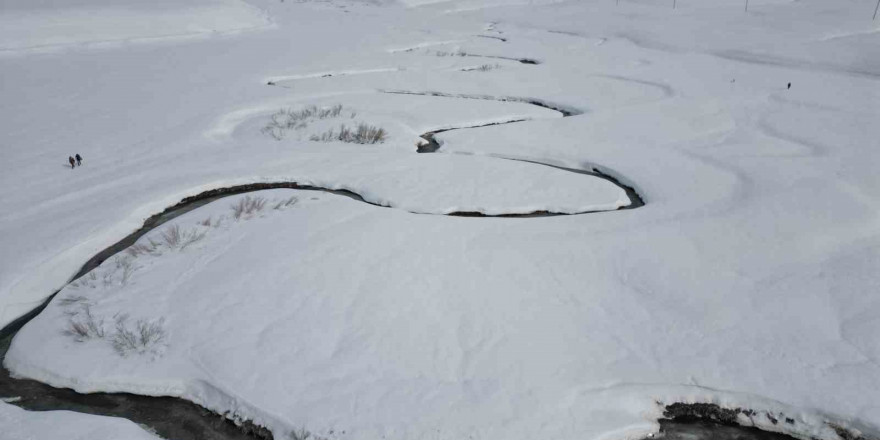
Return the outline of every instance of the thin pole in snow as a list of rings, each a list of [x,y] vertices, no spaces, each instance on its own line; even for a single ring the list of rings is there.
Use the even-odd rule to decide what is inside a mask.
[[[880,0],[878,0],[878,3],[876,7],[875,8],[874,17],[873,15],[872,21],[876,19],[878,11],[879,9],[880,11]]]
[[[745,3],[745,11],[747,12],[748,10],[749,0],[746,0]]]
[[[673,9],[677,8],[676,7],[676,1],[678,0],[674,0],[673,3]]]

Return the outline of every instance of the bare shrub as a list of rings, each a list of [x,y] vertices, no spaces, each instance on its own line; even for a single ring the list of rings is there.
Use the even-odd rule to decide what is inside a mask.
[[[182,240],[182,234],[179,225],[175,224],[165,230],[160,234],[165,243],[168,247],[173,248],[179,246]]]
[[[462,69],[463,72],[472,71],[487,72],[501,67],[501,65],[499,64],[485,64],[475,67]]]
[[[367,144],[383,143],[387,138],[387,133],[383,128],[361,123],[356,126],[356,128],[352,129],[345,125],[341,125],[338,131],[332,129],[320,135],[312,135],[309,140],[324,142],[339,141],[348,143]]]
[[[290,432],[289,436],[290,440],[327,440],[325,437],[321,436],[314,435],[309,431],[304,428],[296,429]]]
[[[281,140],[287,131],[292,129],[297,130],[305,128],[312,121],[339,117],[343,111],[343,104],[338,104],[331,107],[321,108],[313,105],[297,111],[290,109],[282,109],[271,115],[268,124],[261,129],[261,132],[272,137],[277,140]]]
[[[468,56],[469,54],[461,49],[458,49],[454,51],[436,51],[435,54],[436,56],[441,57],[453,56],[457,56],[461,57]]]
[[[127,254],[133,257],[137,257],[141,255],[154,255],[158,253],[157,249],[158,243],[150,241],[150,244],[136,243],[125,250]]]
[[[197,223],[202,226],[211,227],[212,225],[212,217],[210,216],[205,219]]]
[[[195,243],[201,240],[205,237],[207,233],[193,230],[190,230],[185,236],[184,242],[180,248],[181,251],[190,245]]]
[[[133,273],[141,267],[133,264],[134,257],[129,255],[129,256],[116,257],[115,262],[117,270],[121,270],[122,272],[120,283],[122,285],[126,285],[130,279]]]
[[[68,320],[67,326],[63,333],[68,336],[72,337],[77,342],[83,342],[90,339],[97,338],[103,338],[105,335],[103,318],[96,318],[91,312],[89,304],[84,304],[80,313],[73,314]]]
[[[273,115],[271,121],[265,126],[261,129],[261,133],[268,135],[277,140],[283,139],[285,131],[285,127],[277,121]]]
[[[299,201],[298,200],[295,196],[291,196],[290,198],[283,200],[278,201],[275,205],[273,209],[278,210],[291,206],[297,203]]]
[[[233,212],[233,216],[237,221],[244,215],[250,215],[254,213],[262,211],[264,208],[266,203],[266,199],[262,197],[256,197],[246,196],[240,199],[236,203],[231,206]]]
[[[382,128],[363,124],[359,124],[356,132],[354,141],[357,143],[368,144],[383,143],[387,136],[387,132]]]
[[[167,246],[172,249],[184,250],[188,246],[203,239],[206,235],[206,232],[194,230],[182,231],[179,225],[176,224],[171,226],[162,232],[161,236]]]
[[[93,271],[70,284],[71,287],[75,288],[86,287],[95,288],[96,286],[97,277],[96,273]]]
[[[116,331],[113,336],[111,342],[114,349],[120,356],[126,357],[131,354],[158,353],[165,341],[167,334],[164,328],[164,318],[157,321],[137,320],[131,328],[128,324],[128,315],[123,314],[116,317],[115,329]]]
[[[58,304],[65,307],[81,303],[86,303],[88,299],[84,296],[79,295],[77,296],[70,296],[58,299]]]

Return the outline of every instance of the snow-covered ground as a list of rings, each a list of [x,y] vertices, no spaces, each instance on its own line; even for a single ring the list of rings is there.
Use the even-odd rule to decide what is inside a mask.
[[[159,439],[130,421],[124,419],[89,415],[65,411],[29,412],[7,403],[0,402],[0,424],[3,428],[0,432],[0,439],[7,440],[153,440]]]
[[[11,321],[63,286],[55,301],[17,335],[4,363],[15,374],[86,392],[101,390],[177,396],[269,426],[278,438],[299,427],[331,439],[629,439],[654,431],[663,403],[712,402],[759,411],[748,423],[805,436],[836,440],[828,421],[877,436],[880,431],[880,217],[880,126],[880,25],[871,21],[875,1],[751,0],[746,14],[743,2],[727,0],[633,1],[528,2],[484,0],[410,3],[185,0],[102,15],[118,3],[83,0],[58,8],[51,3],[1,0],[0,23],[82,16],[109,21],[91,35],[48,26],[0,28],[2,96],[0,128],[4,166],[0,204],[0,323]],[[138,228],[146,217],[201,191],[246,183],[282,181],[351,190],[382,207],[319,191],[275,190],[246,196],[266,198],[264,209],[235,219],[231,208],[246,195],[223,198],[187,214],[143,238],[138,247],[65,287],[86,259]],[[602,179],[510,158],[587,170],[596,168],[636,188],[647,204],[639,209],[547,218],[464,218],[441,215],[459,210],[491,214],[612,210],[629,202],[621,189]],[[384,144],[360,145],[309,141],[343,124],[381,125],[389,134]],[[261,132],[277,110],[339,105],[340,115],[309,119],[274,138]],[[166,20],[143,35],[134,24],[180,9],[202,18]],[[422,132],[494,124],[438,133],[439,153],[415,154]],[[188,245],[162,245],[175,224]],[[64,333],[89,319],[96,324],[83,335]],[[127,345],[126,336],[143,328],[150,337]],[[65,159],[82,153],[85,165],[70,170]],[[201,38],[147,38],[196,33]],[[795,422],[774,424],[766,412]]]
[[[39,51],[67,50],[72,46],[96,48],[97,47],[122,49],[128,44],[139,42],[173,41],[182,38],[207,37],[220,34],[253,30],[270,27],[271,23],[264,13],[240,0],[188,0],[184,2],[173,0],[156,0],[146,3],[133,0],[79,0],[62,2],[51,0],[0,0],[0,56]]]

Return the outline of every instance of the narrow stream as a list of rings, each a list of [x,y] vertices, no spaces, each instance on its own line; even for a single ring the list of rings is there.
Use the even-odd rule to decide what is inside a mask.
[[[5,367],[0,364],[0,397],[15,399],[12,403],[23,408],[36,411],[57,410],[68,410],[92,414],[122,417],[148,427],[164,438],[179,440],[215,440],[273,439],[271,432],[259,426],[246,422],[238,426],[228,419],[186,400],[172,397],[154,397],[123,393],[99,393],[81,394],[69,389],[55,388],[34,380],[13,378]],[[213,201],[229,196],[268,189],[283,188],[326,192],[351,198],[358,201],[371,204],[354,192],[343,190],[333,190],[289,182],[257,183],[210,190],[184,199],[163,211],[148,218],[142,227],[90,258],[69,282],[75,281],[97,267],[104,261],[134,244],[139,238],[177,217]],[[25,324],[39,314],[58,292],[56,291],[38,307],[4,327],[0,332],[0,361],[4,358],[14,336]],[[559,214],[542,212],[528,214],[504,215],[497,217],[539,217]],[[491,217],[477,213],[453,213],[448,215]]]
[[[495,158],[530,163],[538,165],[551,167],[569,172],[596,177],[610,182],[624,190],[630,201],[629,205],[618,208],[618,210],[639,208],[645,205],[644,199],[638,194],[632,186],[625,185],[617,178],[595,167],[590,170],[565,167],[528,159],[508,157],[497,155],[490,155]],[[472,99],[495,100],[505,102],[520,102],[556,111],[564,117],[568,117],[581,114],[578,110],[568,109],[562,106],[548,103],[537,99],[516,97],[497,97],[477,95],[456,95],[437,92],[382,91],[382,93],[399,94],[408,94],[452,98]],[[427,132],[420,136],[425,142],[417,145],[417,153],[437,153],[442,145],[436,140],[435,136],[440,133],[456,130],[494,126],[527,121],[529,119],[516,119],[508,121],[442,129]],[[534,214],[549,215],[556,215],[544,212]],[[471,213],[456,213],[455,215],[468,215]]]
[[[266,429],[248,422],[238,425],[223,416],[180,398],[143,396],[125,393],[99,393],[81,394],[69,389],[55,388],[33,380],[12,378],[6,367],[0,367],[0,397],[14,399],[9,402],[31,411],[67,410],[91,414],[122,417],[147,427],[163,438],[179,440],[234,440],[273,439],[272,433]],[[289,182],[250,184],[212,190],[190,197],[148,218],[141,228],[89,259],[70,281],[76,280],[98,266],[107,259],[131,246],[142,236],[181,215],[223,197],[266,189],[283,188],[329,192],[367,203],[359,194],[344,190],[332,190]],[[794,440],[788,436],[691,416],[683,416],[660,420],[662,436],[670,439],[705,440]],[[624,189],[632,203],[620,209],[634,209],[644,205],[642,198],[630,187],[623,185],[616,179],[596,169],[586,170],[562,167],[525,159],[497,157],[506,160],[514,160],[548,166],[566,171],[605,179]],[[0,330],[0,359],[4,358],[14,336],[25,324],[40,313],[58,292],[56,292],[40,306]],[[428,143],[418,152],[436,152],[440,147],[433,135],[448,129],[426,133],[421,137]],[[506,217],[541,217],[561,214],[537,212],[531,214],[501,216]],[[461,216],[488,217],[478,213],[452,213]],[[504,123],[522,122],[518,120]]]
[[[565,167],[527,159],[516,158],[493,155],[488,157],[528,163],[554,168],[578,174],[586,175],[602,179],[610,182],[624,190],[631,204],[618,208],[618,210],[623,210],[639,208],[645,205],[643,198],[637,193],[633,187],[623,184],[616,178],[594,167],[590,170],[580,169]],[[521,119],[505,122],[493,123],[481,125],[437,130],[425,133],[420,137],[427,142],[417,145],[417,153],[436,153],[441,149],[441,145],[435,138],[436,134],[444,132],[468,128],[475,128],[515,123],[525,121]],[[564,215],[573,215],[571,214],[561,214],[542,211],[529,214],[517,215],[526,217]],[[453,213],[448,215],[467,216],[481,216],[481,213]],[[512,215],[501,215],[502,217]]]

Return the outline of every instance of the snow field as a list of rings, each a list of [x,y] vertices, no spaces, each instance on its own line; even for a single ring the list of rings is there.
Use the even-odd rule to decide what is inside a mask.
[[[737,1],[680,1],[676,10],[650,2],[563,2],[550,5],[467,1],[410,7],[332,8],[254,0],[278,26],[277,30],[161,47],[142,45],[129,52],[75,52],[0,61],[14,108],[3,112],[4,153],[12,171],[0,176],[5,210],[0,219],[4,253],[0,291],[7,322],[59,287],[91,255],[139,226],[143,218],[198,192],[228,185],[283,179],[356,191],[366,199],[401,209],[379,208],[338,196],[297,192],[293,208],[222,225],[185,249],[144,258],[127,283],[110,259],[97,271],[95,288],[85,287],[97,313],[115,324],[114,314],[127,312],[129,325],[163,320],[167,337],[160,349],[123,356],[107,341],[78,342],[63,333],[68,317],[60,301],[84,289],[67,286],[49,308],[20,332],[4,364],[16,374],[83,391],[113,390],[178,396],[267,425],[279,436],[301,426],[323,436],[359,439],[637,438],[655,430],[662,403],[709,402],[790,417],[795,423],[774,425],[766,415],[742,421],[802,436],[836,440],[827,420],[874,435],[880,425],[876,289],[878,285],[878,132],[877,43],[867,0],[840,3],[753,1],[746,15]],[[356,110],[358,119],[389,129],[389,141],[371,146],[313,143],[306,138],[337,123],[323,120],[278,142],[258,132],[278,108],[337,104]],[[539,219],[475,219],[410,214],[474,208],[499,209],[614,207],[621,197],[597,179],[484,156],[494,155],[611,172],[638,190],[648,204],[636,210]],[[572,118],[527,104],[486,100],[382,94],[378,90],[532,98],[579,111]],[[503,121],[511,117],[525,122],[441,133],[439,154],[415,155],[417,135],[438,128]],[[176,220],[185,231],[198,230],[197,222],[227,213],[235,199],[223,199]],[[85,167],[72,171],[57,166],[78,145],[89,145]],[[437,51],[539,59],[539,66],[488,58],[437,55]],[[483,62],[502,65],[489,71],[460,72]],[[45,127],[47,105],[61,124]],[[476,37],[486,32],[508,41]],[[113,273],[105,289],[101,272]]]
[[[72,46],[109,48],[127,43],[200,37],[225,33],[268,28],[271,24],[264,11],[238,0],[196,0],[151,2],[149,7],[135,1],[111,1],[80,2],[59,7],[49,2],[37,2],[17,0],[3,0],[0,15],[0,55],[20,54],[26,51],[50,51]]]

